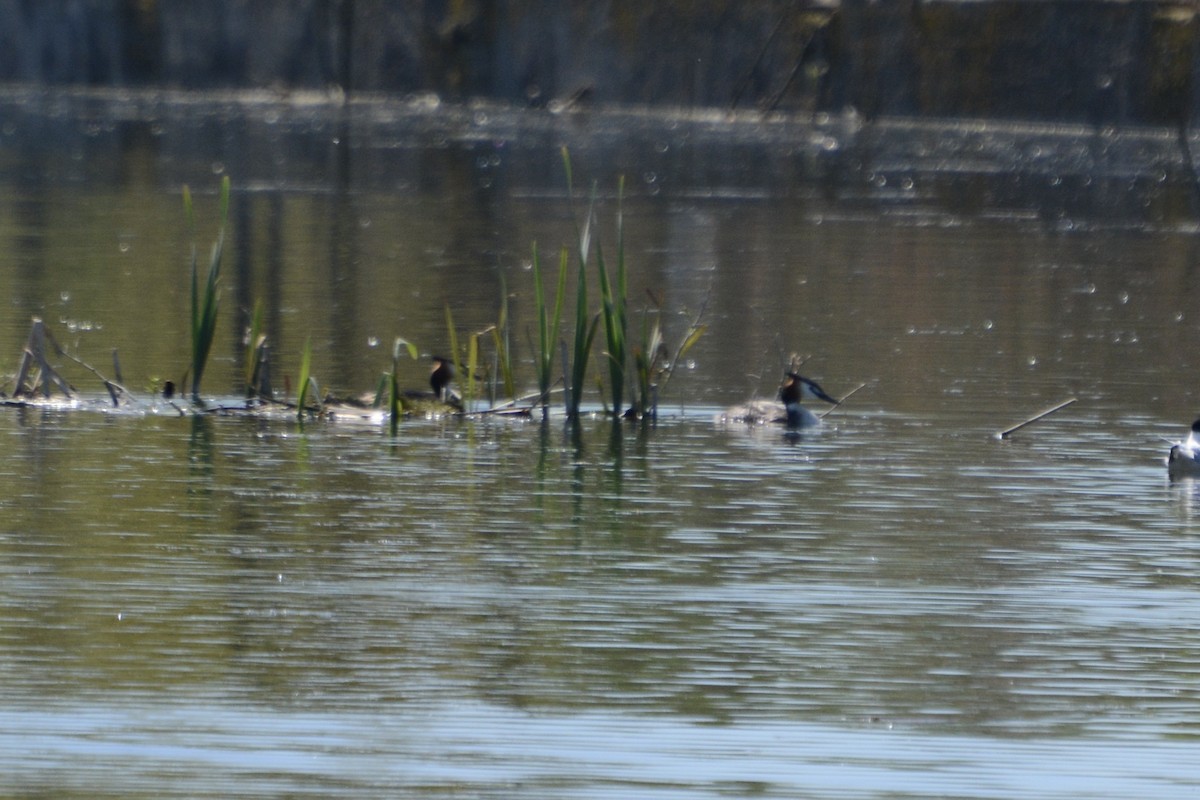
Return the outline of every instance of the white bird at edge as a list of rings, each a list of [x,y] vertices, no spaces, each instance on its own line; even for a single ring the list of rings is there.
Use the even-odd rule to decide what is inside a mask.
[[[1195,476],[1200,476],[1200,419],[1197,419],[1192,425],[1187,439],[1181,442],[1173,443],[1166,459],[1166,463],[1170,477]]]

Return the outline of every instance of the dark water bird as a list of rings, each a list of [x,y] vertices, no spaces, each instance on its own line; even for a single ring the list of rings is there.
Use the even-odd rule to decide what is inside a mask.
[[[805,398],[821,400],[836,406],[839,402],[831,397],[814,381],[793,372],[788,372],[780,391],[780,400],[784,403],[786,424],[789,429],[796,429],[820,425],[822,420],[814,414],[801,406],[801,400]]]
[[[401,393],[401,404],[407,412],[437,416],[442,414],[462,411],[461,398],[449,387],[456,374],[453,361],[446,357],[434,354],[431,358],[432,367],[429,379],[431,392],[416,390],[407,390]]]
[[[760,399],[730,407],[719,418],[726,422],[741,422],[752,424],[785,423],[790,430],[821,425],[820,417],[800,405],[803,399],[819,399],[834,405],[839,403],[824,391],[815,381],[793,372],[787,372],[781,386],[778,401]]]
[[[430,384],[435,398],[445,403],[450,395],[449,384],[455,376],[455,369],[452,361],[442,356],[434,355],[432,359],[433,367],[430,374]]]
[[[400,390],[399,402],[404,411],[410,414],[437,416],[461,412],[462,406],[459,396],[449,387],[456,374],[452,360],[435,354],[431,359],[432,366],[429,379],[430,391],[415,389]],[[348,397],[326,396],[323,403],[327,407],[341,406],[349,409],[365,409],[374,408],[386,402],[386,396],[374,392]]]
[[[1169,476],[1173,478],[1188,476],[1200,476],[1200,419],[1197,419],[1192,425],[1187,439],[1181,442],[1173,443],[1166,459]]]

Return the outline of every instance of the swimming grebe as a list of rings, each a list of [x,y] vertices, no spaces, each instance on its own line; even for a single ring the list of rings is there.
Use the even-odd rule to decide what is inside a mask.
[[[401,390],[399,399],[400,405],[406,413],[423,415],[431,417],[460,412],[462,409],[461,398],[448,386],[455,375],[453,362],[443,356],[433,355],[431,358],[432,368],[429,379],[430,391],[415,389]],[[327,406],[344,406],[357,409],[377,408],[382,404],[386,404],[386,395],[377,390],[351,397],[336,397],[328,394],[323,402]]]
[[[817,383],[794,372],[788,372],[780,392],[780,399],[784,404],[786,415],[786,424],[789,429],[794,429],[818,425],[822,422],[819,417],[800,405],[801,398],[819,399],[836,406],[838,401],[827,394]]]
[[[1192,424],[1188,438],[1184,441],[1172,445],[1166,460],[1170,477],[1193,476],[1200,476],[1200,418]]]
[[[434,396],[439,400],[445,402],[449,399],[449,384],[455,375],[453,363],[448,359],[442,356],[434,355],[431,360],[434,365],[430,375],[430,383]]]
[[[728,408],[718,419],[725,422],[740,422],[752,424],[785,423],[790,430],[820,425],[821,419],[799,404],[803,398],[815,398],[836,405],[837,401],[830,396],[814,381],[789,371],[780,387],[779,402],[761,399]]]
[[[452,361],[444,356],[432,355],[431,360],[433,367],[430,373],[429,381],[432,392],[409,390],[402,392],[400,400],[401,404],[408,413],[423,414],[427,416],[436,416],[462,411],[461,397],[448,386],[455,375],[455,369]]]

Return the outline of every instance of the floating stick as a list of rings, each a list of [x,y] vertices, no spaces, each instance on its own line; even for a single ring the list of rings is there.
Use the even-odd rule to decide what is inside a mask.
[[[1005,439],[1015,432],[1056,412],[1076,402],[1077,398],[1071,398],[1045,410],[1028,419],[997,434],[997,438]]]
[[[819,415],[819,418],[822,419],[830,414],[834,411],[852,395],[868,385],[865,383],[861,383],[853,389],[848,392],[844,395],[832,406]]]

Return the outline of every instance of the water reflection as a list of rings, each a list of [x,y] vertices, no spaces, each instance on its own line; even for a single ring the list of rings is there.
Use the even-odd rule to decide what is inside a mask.
[[[1113,707],[1138,716],[1138,736],[1154,735],[1156,715],[1177,735],[1187,732],[1185,672],[1187,584],[1147,585],[1146,571],[1190,571],[1200,553],[1154,520],[1173,490],[1154,467],[1124,475],[1123,492],[1108,491],[1115,443],[1105,436],[1065,474],[1054,455],[1074,439],[1069,423],[1012,446],[979,440],[979,460],[965,471],[934,456],[957,439],[902,418],[853,414],[816,436],[789,443],[778,430],[713,427],[706,413],[640,429],[593,421],[561,430],[551,424],[410,423],[395,440],[379,431],[262,426],[209,418],[114,421],[138,453],[78,446],[112,425],[73,427],[70,459],[58,464],[59,491],[40,498],[57,517],[34,522],[42,544],[5,534],[7,605],[22,612],[2,628],[9,655],[57,654],[35,674],[6,670],[6,704],[47,696],[65,716],[113,692],[150,702],[168,684],[173,698],[245,702],[341,719],[344,724],[388,705],[404,718],[423,713],[489,715],[468,703],[570,716],[598,710],[669,717],[684,737],[695,719],[747,734],[766,723],[880,725],[976,737],[1021,735],[1073,741],[1078,758],[1102,760],[1104,749],[1090,738],[1132,732]],[[35,719],[16,711],[40,749],[65,759],[81,745],[59,735],[56,711]],[[130,502],[105,502],[105,515],[91,514],[89,473],[124,474]],[[298,745],[273,713],[244,731]],[[228,712],[208,712],[221,748],[236,747]],[[27,611],[38,596],[58,598],[60,622]],[[24,579],[33,547],[44,551],[43,587]],[[889,441],[896,469],[880,471],[871,442]],[[177,479],[170,468],[182,439],[194,469]],[[283,760],[273,787],[302,778]],[[1143,660],[1147,646],[1170,666],[1166,672]],[[1031,751],[1013,765],[1047,769]],[[1147,669],[1163,689],[1146,697]],[[699,781],[661,765],[673,782]],[[197,756],[179,752],[185,775]],[[44,552],[48,534],[65,546]]]

